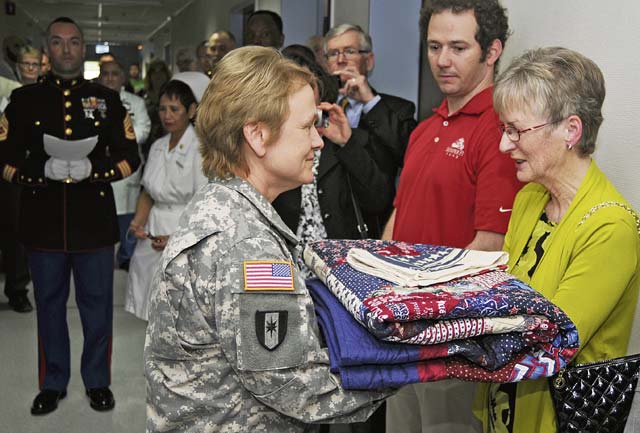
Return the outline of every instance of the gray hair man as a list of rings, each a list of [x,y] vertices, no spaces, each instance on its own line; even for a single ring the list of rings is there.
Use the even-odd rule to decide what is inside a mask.
[[[361,27],[351,24],[342,24],[329,30],[324,39],[324,49],[328,72],[340,79],[340,94],[337,101],[343,108],[352,128],[352,135],[343,147],[361,146],[369,151],[381,170],[394,180],[402,164],[409,137],[416,124],[414,117],[415,105],[410,101],[391,95],[377,92],[369,83],[368,76],[374,68],[375,60],[371,38]],[[386,220],[389,211],[379,215],[369,215],[366,222],[372,237],[380,236],[381,221]]]

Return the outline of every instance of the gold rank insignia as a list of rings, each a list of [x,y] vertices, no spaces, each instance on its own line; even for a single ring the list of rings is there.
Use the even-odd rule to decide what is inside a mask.
[[[126,160],[122,160],[116,164],[116,166],[119,170],[121,173],[123,178],[124,178],[132,174],[132,171],[130,166]]]
[[[3,113],[0,119],[0,141],[5,141],[7,138],[9,128],[9,124],[7,119],[5,115]]]
[[[8,164],[6,164],[3,170],[2,176],[7,182],[11,182],[17,170],[16,168]]]
[[[243,262],[244,288],[245,291],[294,291],[293,270],[291,261],[272,261],[248,260]]]
[[[128,113],[127,113],[124,119],[124,127],[125,135],[126,139],[131,140],[136,140],[135,134],[132,123],[131,119]]]

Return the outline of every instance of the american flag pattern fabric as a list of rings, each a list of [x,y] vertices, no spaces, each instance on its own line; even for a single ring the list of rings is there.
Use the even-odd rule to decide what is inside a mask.
[[[290,261],[244,261],[245,291],[274,290],[294,290],[293,280],[292,265]]]
[[[327,339],[333,369],[341,375],[345,387],[352,389],[374,389],[383,386],[400,386],[410,383],[455,378],[472,381],[510,382],[551,376],[568,363],[577,352],[579,345],[577,330],[569,318],[557,307],[526,284],[504,271],[492,271],[469,276],[432,286],[426,292],[416,288],[400,287],[374,276],[355,271],[346,261],[347,252],[354,247],[367,249],[378,254],[431,254],[438,246],[374,240],[325,240],[311,243],[305,250],[305,261],[321,280],[308,283],[314,300],[324,299],[316,304],[317,313]]]

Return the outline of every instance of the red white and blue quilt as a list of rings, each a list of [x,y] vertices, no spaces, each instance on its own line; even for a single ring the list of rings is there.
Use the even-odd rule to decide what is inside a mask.
[[[304,251],[305,262],[322,281],[309,280],[308,284],[329,349],[332,370],[339,373],[346,389],[372,389],[453,378],[471,381],[510,382],[551,376],[568,363],[579,348],[577,329],[564,312],[526,284],[501,269],[483,272],[427,287],[401,287],[375,276],[356,271],[346,261],[350,248],[361,248],[380,255],[400,255],[412,257],[423,262],[430,255],[437,256],[441,246],[372,240],[323,240],[310,244]]]

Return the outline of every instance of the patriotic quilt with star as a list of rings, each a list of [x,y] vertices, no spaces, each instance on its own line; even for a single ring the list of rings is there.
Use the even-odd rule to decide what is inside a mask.
[[[423,261],[430,255],[439,256],[446,247],[378,240],[324,240],[310,244],[304,251],[305,262],[322,281],[310,281],[309,286],[329,348],[332,369],[341,375],[344,386],[349,389],[368,389],[452,378],[474,381],[510,382],[551,376],[568,363],[578,350],[578,335],[575,326],[562,311],[526,284],[502,270],[482,270],[463,277],[425,287],[405,287],[354,269],[346,261],[351,248],[363,249],[381,256],[411,256]]]

